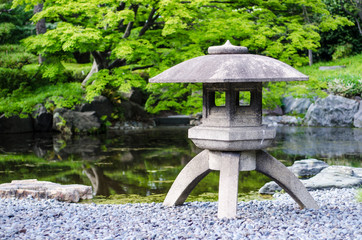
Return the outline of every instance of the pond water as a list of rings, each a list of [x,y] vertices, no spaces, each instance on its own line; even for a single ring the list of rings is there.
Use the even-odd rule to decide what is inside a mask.
[[[125,131],[111,132],[95,136],[83,136],[65,137],[58,134],[22,134],[0,135],[0,183],[10,182],[11,180],[28,179],[46,180],[63,184],[72,184],[76,183],[92,186],[97,196],[107,196],[136,194],[136,196],[148,196],[158,194],[166,194],[174,180],[185,164],[201,151],[187,137],[187,127],[158,127],[152,129],[137,131]],[[307,158],[314,158],[326,161],[329,165],[343,165],[357,167],[361,167],[362,157],[362,129],[340,128],[278,127],[277,136],[268,152],[288,166],[292,165],[294,161]],[[239,193],[253,194],[270,179],[252,170],[251,172],[241,172],[239,180]],[[191,195],[196,196],[209,193],[218,193],[218,172],[211,172],[194,190]]]

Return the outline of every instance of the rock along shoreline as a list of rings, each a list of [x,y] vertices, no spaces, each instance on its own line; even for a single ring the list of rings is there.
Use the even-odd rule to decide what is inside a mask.
[[[109,205],[83,204],[66,203],[53,200],[34,200],[30,198],[21,200],[9,199],[0,199],[0,239],[358,239],[362,239],[362,203],[356,202],[356,189],[335,189],[310,192],[320,206],[319,210],[305,209],[301,210],[293,200],[286,194],[276,195],[276,200],[239,202],[237,219],[217,219],[217,202],[190,202],[178,207],[164,207],[161,203],[141,204]]]

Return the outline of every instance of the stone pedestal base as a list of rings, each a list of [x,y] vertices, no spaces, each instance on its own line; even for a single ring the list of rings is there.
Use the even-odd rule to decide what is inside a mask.
[[[233,151],[256,150],[263,149],[269,146],[272,142],[276,135],[276,131],[274,127],[268,127],[264,125],[256,127],[206,127],[201,125],[189,129],[188,133],[188,137],[194,142],[196,146],[202,149],[205,149],[221,151]]]
[[[176,178],[163,203],[166,206],[182,205],[188,196],[197,184],[212,170],[220,170],[219,190],[218,213],[218,218],[232,218],[236,217],[239,171],[245,171],[256,170],[266,175],[276,182],[298,203],[301,208],[319,208],[318,205],[298,178],[281,163],[273,157],[263,150],[235,152],[224,152],[204,150],[189,162]]]

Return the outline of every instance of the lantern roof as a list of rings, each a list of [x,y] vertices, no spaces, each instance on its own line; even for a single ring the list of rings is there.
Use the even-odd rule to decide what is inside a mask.
[[[308,76],[304,75],[294,68],[283,62],[269,57],[259,55],[249,54],[247,47],[233,46],[228,40],[223,46],[215,46],[209,47],[208,51],[209,55],[202,56],[190,59],[174,66],[154,77],[149,80],[152,83],[221,83],[244,82],[260,82],[283,81],[299,81],[308,80]]]

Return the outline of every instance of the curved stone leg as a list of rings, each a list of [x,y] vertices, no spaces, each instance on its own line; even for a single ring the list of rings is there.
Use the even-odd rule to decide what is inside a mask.
[[[301,208],[311,208],[318,209],[319,207],[316,202],[307,190],[301,181],[288,169],[280,162],[269,154],[263,150],[259,150],[256,154],[256,170],[264,174],[269,177],[273,180],[281,187],[298,203]]]
[[[211,170],[209,167],[209,150],[204,150],[193,158],[182,170],[175,180],[170,189],[162,205],[169,206],[180,205],[184,203],[188,196],[194,188]]]

